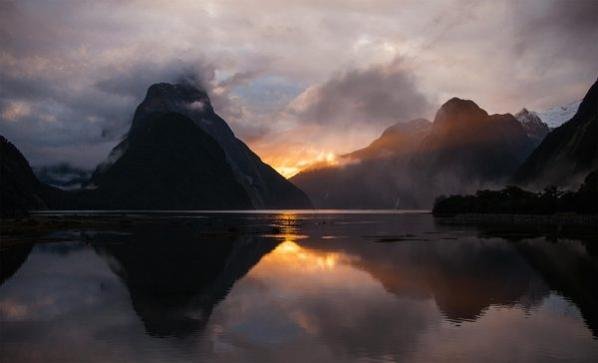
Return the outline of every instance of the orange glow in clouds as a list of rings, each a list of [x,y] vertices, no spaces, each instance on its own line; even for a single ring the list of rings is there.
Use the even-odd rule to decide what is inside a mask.
[[[328,151],[319,151],[312,149],[308,150],[304,150],[300,153],[296,153],[291,150],[284,153],[284,155],[268,155],[262,159],[274,168],[279,173],[288,179],[300,172],[300,171],[312,168],[327,166],[338,165],[339,161],[337,156],[334,152]]]
[[[249,145],[260,157],[263,161],[271,166],[284,177],[289,178],[304,170],[333,165],[337,166],[351,160],[345,160],[342,155],[367,146],[373,139],[379,136],[377,130],[351,129],[341,135],[339,132],[331,133],[321,128],[308,125],[287,130],[249,141]]]

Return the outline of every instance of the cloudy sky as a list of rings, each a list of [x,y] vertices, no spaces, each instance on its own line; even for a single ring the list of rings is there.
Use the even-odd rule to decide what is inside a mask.
[[[491,113],[517,112],[520,108],[542,109],[580,99],[598,75],[598,0],[518,0],[496,1],[451,0],[286,0],[201,1],[197,0],[0,0],[0,133],[16,144],[34,166],[65,161],[92,169],[126,133],[134,110],[149,85],[191,74],[203,80],[218,113],[226,119],[237,134],[265,160],[287,175],[311,162],[366,145],[392,123],[424,116],[432,119],[436,108],[452,96],[472,99]]]

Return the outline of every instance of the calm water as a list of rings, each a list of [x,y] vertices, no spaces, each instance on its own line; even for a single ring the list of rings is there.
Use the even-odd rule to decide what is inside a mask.
[[[5,362],[249,362],[445,362],[503,362],[598,361],[598,251],[596,239],[549,238],[539,235],[440,225],[429,214],[299,214],[295,213],[225,214],[197,213],[184,215],[170,214],[148,216],[152,221],[107,228],[56,231],[48,235],[24,238],[23,243],[2,249],[2,272],[0,290],[0,361]]]

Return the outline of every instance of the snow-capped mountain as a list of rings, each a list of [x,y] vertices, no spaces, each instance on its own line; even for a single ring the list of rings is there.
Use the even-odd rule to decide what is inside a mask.
[[[517,120],[521,123],[526,132],[526,134],[538,144],[542,141],[542,139],[551,131],[546,123],[542,121],[538,114],[538,113],[523,108],[521,111],[514,115]]]
[[[581,102],[581,99],[567,104],[562,106],[557,106],[547,109],[543,111],[535,112],[539,118],[551,128],[555,128],[570,120],[574,116],[578,109]]]
[[[564,186],[579,183],[589,172],[598,168],[598,146],[596,142],[596,135],[598,135],[598,79],[591,87],[578,107],[574,104],[578,109],[574,116],[569,118],[565,111],[569,109],[565,107],[551,114],[569,119],[564,123],[550,132],[517,171],[515,177],[515,182],[542,187],[548,185]]]

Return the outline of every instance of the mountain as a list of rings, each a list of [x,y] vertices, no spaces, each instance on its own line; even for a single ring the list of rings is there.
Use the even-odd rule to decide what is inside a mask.
[[[550,129],[547,124],[543,122],[536,112],[530,111],[524,108],[513,116],[521,123],[526,132],[527,136],[536,142],[538,145],[543,139],[550,131]]]
[[[533,149],[533,142],[528,136],[520,122],[511,114],[495,115],[490,115],[471,100],[465,100],[453,98],[441,106],[437,113],[430,133],[422,141],[413,163],[414,167],[418,172],[434,179],[438,183],[438,187],[442,189],[442,182],[439,177],[448,177],[461,183],[474,182],[498,182],[510,176],[514,171]]]
[[[142,124],[131,130],[123,142],[126,146],[119,158],[95,173],[87,189],[79,193],[82,203],[80,207],[96,209],[220,209],[247,209],[252,207],[249,195],[236,178],[223,150],[213,138],[196,125],[194,121],[180,114],[168,112],[148,115]]]
[[[45,209],[47,206],[43,199],[43,194],[42,185],[35,176],[28,162],[18,149],[3,136],[0,134],[0,217],[17,217],[26,214],[28,210],[35,209]]]
[[[125,203],[130,207],[177,209],[213,208],[221,209],[236,208],[311,208],[311,203],[305,194],[266,164],[241,141],[234,134],[224,120],[215,113],[206,92],[189,83],[174,84],[160,83],[150,86],[143,102],[137,107],[130,130],[122,142],[113,149],[105,162],[98,166],[86,188],[90,190],[98,190],[95,195],[109,195],[113,208]],[[92,197],[92,201],[108,202],[104,197]]]
[[[316,207],[321,208],[347,208],[351,209],[370,208],[395,208],[400,195],[404,205],[412,207],[423,207],[414,193],[410,193],[412,182],[409,174],[406,170],[409,159],[414,150],[430,128],[430,122],[422,118],[407,122],[399,122],[386,129],[381,136],[366,147],[340,157],[339,165],[312,168],[305,170],[289,179],[307,193]]]
[[[547,126],[549,130],[560,126],[574,116],[578,109],[581,101],[574,101],[565,105],[552,107],[542,111],[532,111],[524,108],[514,116],[522,122],[527,121],[534,121],[534,123],[541,122]]]
[[[575,115],[568,121],[548,134],[541,143],[520,167],[515,176],[515,180],[520,183],[542,187],[549,184],[561,185],[576,184],[592,169],[598,167],[598,80],[591,87],[582,101]]]
[[[339,165],[304,170],[290,180],[307,193],[316,206],[322,208],[429,208],[437,195],[470,192],[482,186],[498,184],[509,178],[538,142],[533,140],[520,122],[511,115],[490,115],[472,101],[453,98],[440,107],[433,123],[421,119],[394,125],[384,131],[380,137],[364,148],[342,156]]]

